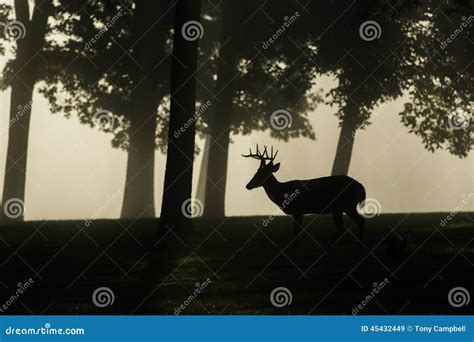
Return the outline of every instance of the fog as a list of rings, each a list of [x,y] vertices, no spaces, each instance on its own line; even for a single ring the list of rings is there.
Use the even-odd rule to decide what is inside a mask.
[[[113,136],[79,123],[76,117],[68,119],[59,114],[51,114],[45,99],[36,91],[34,96],[29,145],[25,215],[25,220],[76,219],[96,216],[104,218],[119,218],[121,202],[124,186],[127,154],[123,151],[112,148],[110,141]],[[465,196],[473,190],[473,165],[472,153],[465,159],[456,158],[445,151],[430,152],[425,150],[419,137],[411,134],[400,122],[398,115],[404,102],[403,98],[378,108],[369,127],[356,135],[349,175],[364,184],[369,198],[376,198],[381,204],[383,212],[407,212],[448,211],[457,207]],[[277,158],[282,166],[275,176],[281,181],[319,177],[330,175],[339,133],[338,120],[334,114],[337,109],[322,105],[309,115],[316,134],[316,141],[304,138],[292,139],[287,143],[272,139],[268,132],[253,133],[249,136],[233,136],[230,150],[226,205],[226,215],[264,215],[274,213],[283,214],[269,201],[262,188],[249,191],[244,188],[258,166],[259,162],[239,156],[257,143],[273,146],[280,151]],[[1,143],[0,156],[0,178],[4,177],[10,91],[6,90],[0,94]],[[165,156],[157,152],[155,170],[155,199],[156,213],[160,212],[163,183]],[[196,193],[202,154],[197,157],[194,169],[194,194]],[[332,79],[322,78],[317,85],[326,89],[331,87]],[[465,210],[474,210],[474,204],[470,202]],[[203,141],[198,141],[199,146],[203,147]]]

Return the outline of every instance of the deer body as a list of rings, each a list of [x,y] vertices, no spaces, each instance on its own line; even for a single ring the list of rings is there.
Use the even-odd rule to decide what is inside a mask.
[[[322,214],[326,214],[340,211],[344,212],[349,211],[365,199],[365,192],[364,188],[361,184],[350,177],[346,176],[335,176],[318,178],[307,180],[297,180],[286,182],[279,182],[273,174],[262,184],[264,189],[269,198],[283,210],[287,215]],[[291,194],[295,194],[288,204],[283,206],[284,200]]]
[[[364,224],[364,218],[356,211],[359,204],[363,205],[366,195],[364,186],[349,176],[333,176],[304,180],[296,180],[285,182],[279,182],[273,174],[279,169],[280,163],[273,164],[276,153],[269,156],[266,149],[260,154],[257,147],[257,153],[244,156],[258,159],[262,162],[256,173],[246,187],[250,190],[262,186],[268,196],[285,214],[294,216],[294,233],[295,237],[301,234],[303,227],[303,215],[308,214],[332,214],[337,229],[336,238],[344,231],[343,220],[343,212],[358,224],[360,231],[360,242],[363,242]],[[270,161],[265,164],[265,160]]]

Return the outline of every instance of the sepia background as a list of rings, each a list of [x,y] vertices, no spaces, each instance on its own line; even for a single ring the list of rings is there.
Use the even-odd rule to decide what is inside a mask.
[[[127,156],[125,152],[112,148],[109,135],[80,124],[76,117],[67,119],[60,115],[52,115],[44,98],[36,92],[33,105],[28,166],[25,217],[29,220],[52,219],[76,219],[89,217],[103,204],[107,197],[123,189]],[[404,99],[388,103],[377,110],[369,127],[357,133],[349,174],[365,185],[369,197],[377,198],[381,203],[383,212],[415,212],[448,211],[455,208],[467,194],[473,191],[474,160],[471,153],[467,158],[461,159],[441,149],[433,153],[426,150],[418,137],[412,134],[401,124],[398,114],[402,109]],[[338,120],[334,115],[335,109],[321,104],[309,117],[316,133],[316,142],[306,138],[295,138],[286,143],[272,139],[267,133],[253,133],[248,136],[233,136],[229,159],[229,179],[226,197],[226,214],[231,215],[264,215],[277,211],[261,189],[250,192],[244,188],[259,164],[240,157],[256,143],[276,146],[280,150],[278,158],[282,166],[276,177],[281,181],[319,177],[330,175],[339,133]],[[155,184],[155,206],[158,213],[161,205],[161,197],[165,164],[165,156],[157,150]],[[1,125],[8,126],[9,90],[1,93]],[[116,218],[120,216],[121,200],[114,202],[100,215],[104,218]],[[3,177],[6,154],[6,134],[2,134],[0,176]],[[194,171],[194,195],[196,192],[202,156],[202,152],[197,158]],[[320,84],[329,89],[335,80],[323,77]],[[474,210],[474,203],[470,202],[466,211]],[[298,152],[312,150],[311,155]]]

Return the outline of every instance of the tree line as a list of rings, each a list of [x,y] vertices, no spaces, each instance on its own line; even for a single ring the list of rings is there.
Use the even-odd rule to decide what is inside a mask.
[[[128,155],[121,218],[156,217],[154,207],[154,157],[156,148],[167,154],[162,207],[160,215],[162,228],[178,230],[190,224],[182,209],[183,203],[190,198],[197,134],[206,140],[203,174],[204,186],[204,216],[224,217],[229,148],[232,134],[249,134],[255,131],[269,131],[272,137],[286,141],[297,137],[316,138],[308,117],[322,102],[333,106],[341,127],[332,174],[347,174],[357,132],[368,126],[375,111],[386,103],[407,94],[408,98],[399,117],[410,133],[418,135],[428,150],[444,149],[460,157],[466,157],[473,146],[473,130],[470,124],[473,106],[472,15],[472,4],[469,0],[446,1],[425,0],[411,1],[291,1],[279,2],[260,0],[205,2],[198,0],[139,0],[41,1],[15,0],[13,7],[0,4],[0,53],[11,48],[13,57],[8,60],[2,74],[1,89],[11,88],[7,154],[2,205],[12,198],[24,201],[29,129],[34,90],[39,91],[48,101],[51,111],[68,117],[77,116],[81,123],[110,134],[113,147],[125,150]],[[316,82],[321,75],[328,75],[336,79],[336,85],[326,93]],[[2,213],[2,221],[13,220]]]

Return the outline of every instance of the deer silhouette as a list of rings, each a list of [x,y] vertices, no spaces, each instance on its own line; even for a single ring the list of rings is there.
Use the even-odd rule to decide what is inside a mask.
[[[333,176],[304,180],[294,180],[286,182],[279,182],[273,174],[279,170],[281,163],[273,164],[278,151],[274,153],[272,148],[269,156],[266,145],[261,153],[257,145],[255,154],[249,149],[249,154],[241,156],[260,160],[260,166],[246,187],[249,190],[263,186],[267,195],[285,214],[293,216],[294,220],[293,230],[294,238],[301,234],[303,225],[303,218],[305,214],[332,214],[336,229],[335,239],[341,235],[344,230],[343,221],[343,213],[347,214],[358,226],[360,231],[360,242],[364,242],[364,218],[357,212],[357,205],[363,206],[366,196],[365,190],[362,184],[347,176]]]

